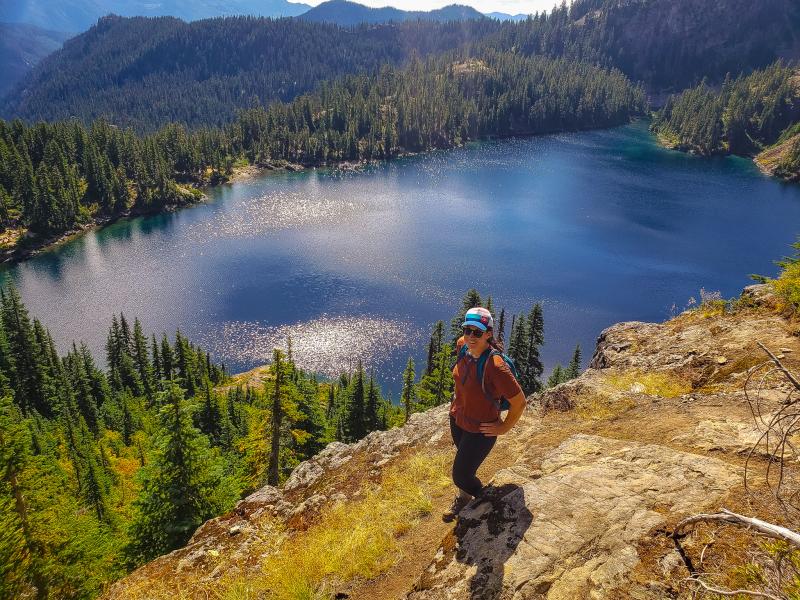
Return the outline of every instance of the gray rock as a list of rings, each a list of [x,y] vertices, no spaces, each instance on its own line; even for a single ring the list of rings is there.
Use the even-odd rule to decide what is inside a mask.
[[[489,497],[481,503],[472,502],[461,514],[455,533],[455,545],[446,541],[407,597],[414,600],[479,598],[518,599],[539,598],[546,594],[548,599],[606,598],[639,561],[635,543],[652,529],[664,523],[663,509],[680,515],[711,505],[742,478],[733,466],[716,459],[676,451],[664,446],[614,440],[590,435],[574,435],[544,458],[541,477],[529,480],[520,469],[507,469],[496,474]]]

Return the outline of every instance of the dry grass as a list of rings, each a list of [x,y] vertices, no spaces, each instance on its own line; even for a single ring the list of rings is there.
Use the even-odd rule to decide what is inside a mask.
[[[9,228],[0,234],[0,249],[5,249],[14,248],[20,241],[27,231],[25,228]]]
[[[379,486],[365,489],[360,499],[337,504],[323,511],[319,519],[306,530],[289,537],[276,552],[265,559],[260,577],[240,577],[221,582],[213,596],[221,600],[321,600],[333,597],[336,591],[356,580],[373,578],[388,569],[400,559],[396,538],[414,526],[418,518],[429,513],[432,509],[431,494],[448,486],[448,455],[442,453],[433,455],[414,455],[386,472]]]
[[[575,414],[582,419],[589,420],[604,420],[613,418],[636,406],[634,399],[625,395],[609,396],[596,394],[586,397],[581,397],[574,409]]]
[[[621,373],[609,374],[605,380],[612,388],[622,391],[626,391],[667,398],[674,398],[690,392],[692,388],[690,382],[671,373],[662,371],[644,372],[634,370]]]

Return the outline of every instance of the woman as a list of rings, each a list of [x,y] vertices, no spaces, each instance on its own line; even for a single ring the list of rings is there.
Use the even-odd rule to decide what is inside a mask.
[[[450,410],[450,425],[453,441],[457,449],[452,471],[453,480],[459,491],[450,508],[442,517],[447,522],[452,521],[471,499],[481,495],[483,487],[475,472],[487,456],[496,442],[497,436],[508,432],[521,416],[525,406],[525,397],[510,368],[501,355],[501,347],[493,338],[493,317],[487,309],[479,307],[467,311],[463,325],[463,335],[457,342],[457,361],[453,371],[455,391]],[[507,399],[510,405],[505,420],[501,419],[500,399]]]

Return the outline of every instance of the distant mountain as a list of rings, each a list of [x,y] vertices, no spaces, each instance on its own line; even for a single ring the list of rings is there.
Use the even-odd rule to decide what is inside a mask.
[[[60,0],[56,2],[49,0],[13,0],[0,2],[0,21],[32,24],[42,28],[79,33],[86,30],[101,17],[111,13],[123,16],[173,16],[189,21],[228,15],[248,15],[272,17],[297,16],[307,11],[311,6],[284,0]]]
[[[380,23],[397,22],[413,20],[425,20],[443,22],[487,18],[483,14],[468,6],[454,4],[430,11],[405,11],[392,7],[372,8],[347,0],[328,0],[298,17],[304,20],[316,22],[329,22],[344,26],[350,26],[362,23]]]
[[[527,19],[529,15],[521,13],[520,14],[512,15],[506,13],[498,12],[493,12],[489,13],[486,13],[486,16],[503,21],[519,21]]]
[[[0,23],[0,97],[2,97],[43,58],[61,47],[63,42],[71,35],[66,33],[41,29],[34,26],[15,23]]]

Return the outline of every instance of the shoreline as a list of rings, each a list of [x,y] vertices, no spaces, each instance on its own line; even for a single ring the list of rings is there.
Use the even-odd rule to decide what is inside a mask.
[[[771,146],[755,154],[744,155],[727,152],[713,152],[709,154],[702,152],[687,144],[680,142],[677,138],[662,132],[650,130],[650,133],[661,147],[686,154],[703,158],[710,158],[714,156],[720,156],[724,157],[733,156],[750,160],[759,170],[762,174],[778,181],[789,184],[800,183],[800,173],[786,173],[778,172],[780,168],[780,161],[789,145],[795,138]]]
[[[95,229],[101,229],[122,220],[173,212],[205,203],[208,199],[207,191],[223,185],[236,183],[274,173],[300,173],[317,169],[337,169],[350,172],[357,172],[370,165],[416,156],[433,151],[450,150],[461,147],[468,143],[521,137],[528,138],[543,135],[552,135],[614,128],[637,122],[642,116],[633,116],[625,123],[590,128],[536,132],[524,132],[490,135],[482,138],[465,140],[458,144],[440,148],[431,148],[420,152],[402,151],[386,159],[368,159],[335,161],[318,164],[310,164],[294,163],[283,159],[272,162],[250,164],[234,168],[232,175],[204,184],[193,184],[177,183],[200,192],[202,196],[195,200],[182,205],[171,205],[155,211],[129,211],[113,217],[103,217],[69,231],[52,236],[30,245],[17,246],[0,250],[0,267],[7,267],[20,263],[75,239]]]

